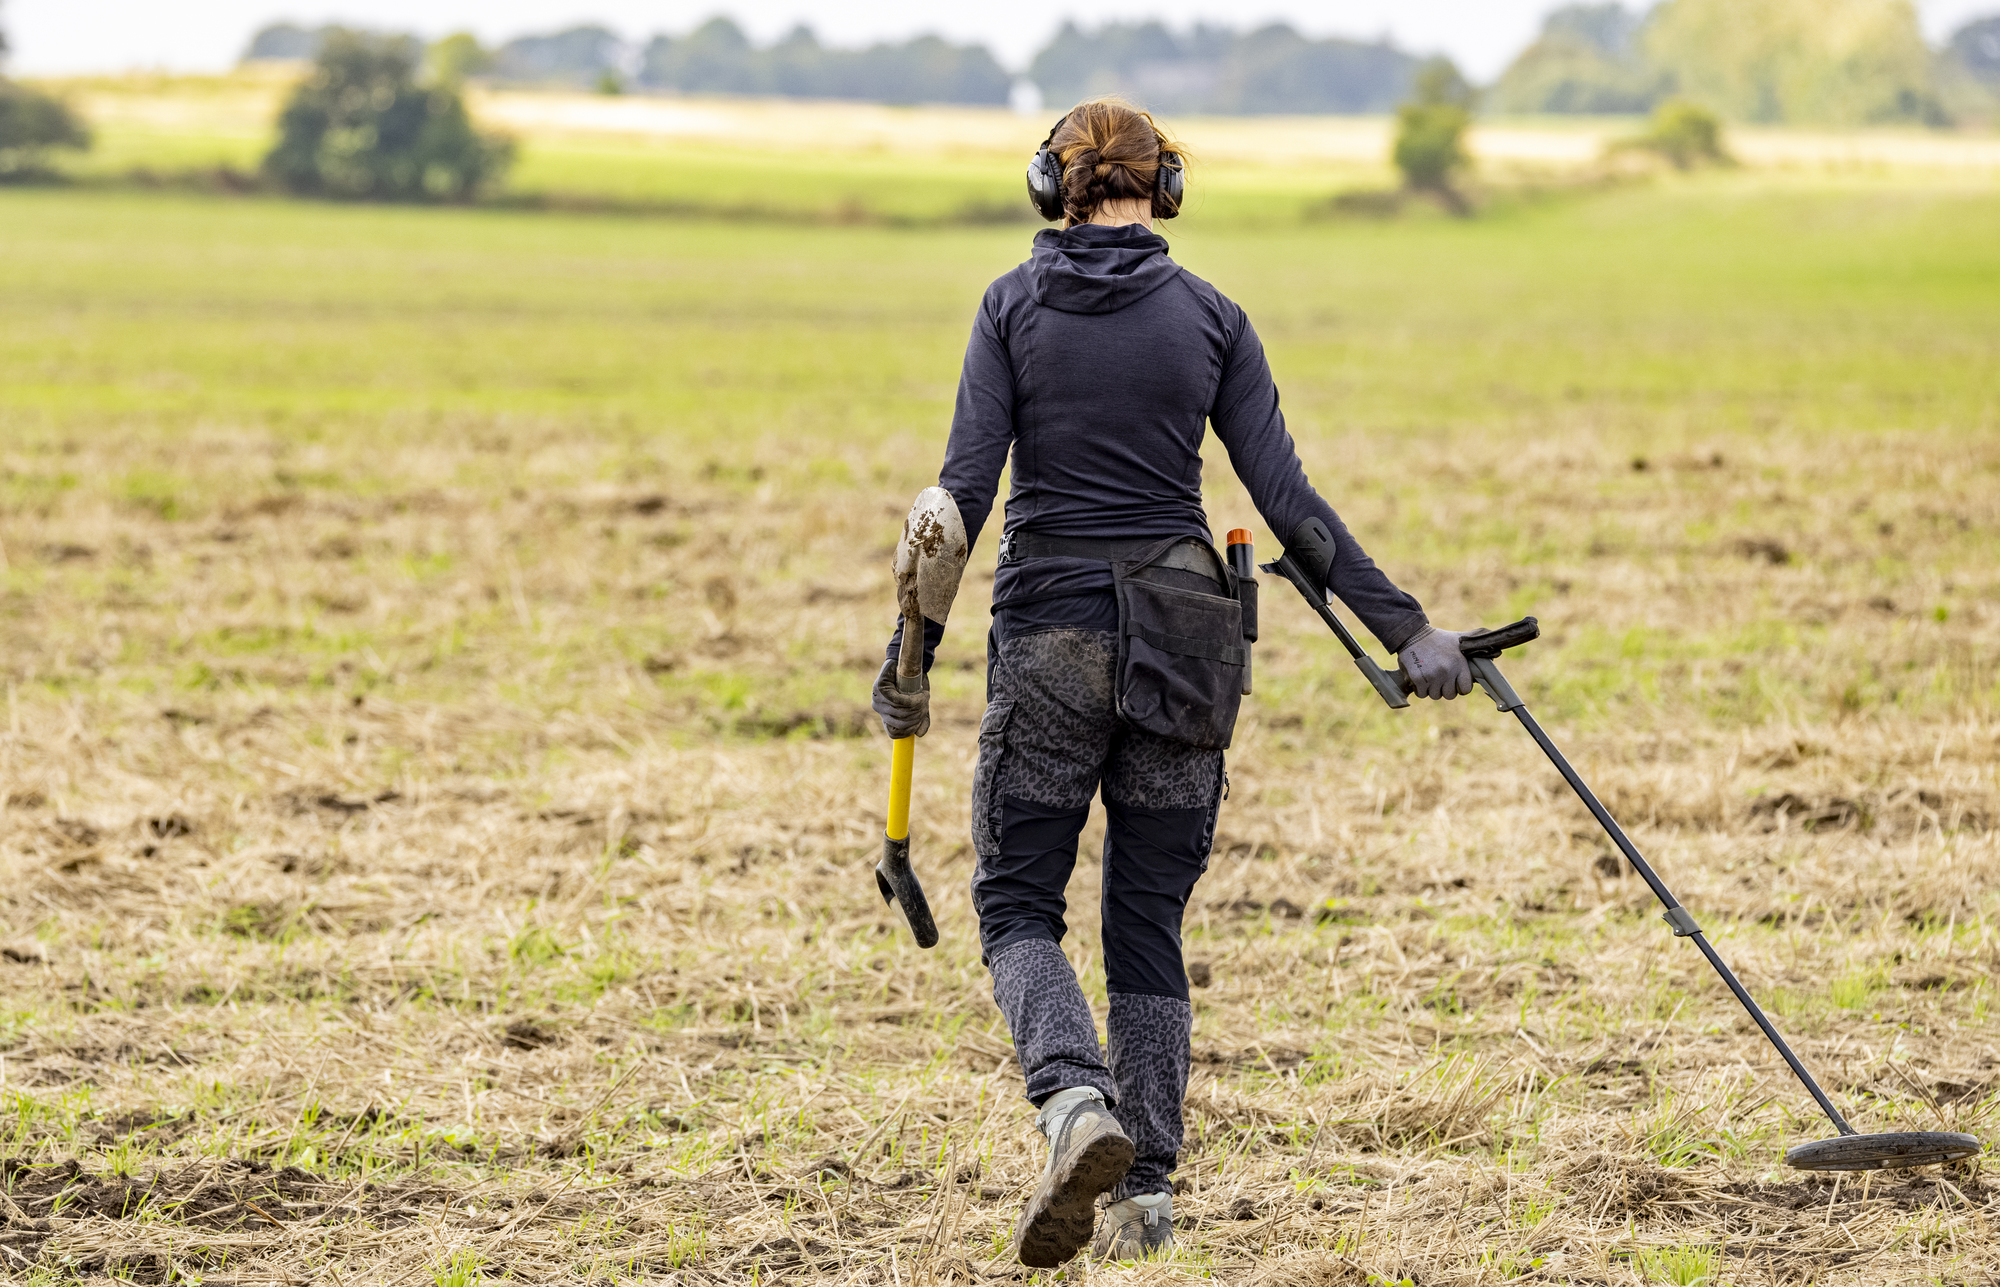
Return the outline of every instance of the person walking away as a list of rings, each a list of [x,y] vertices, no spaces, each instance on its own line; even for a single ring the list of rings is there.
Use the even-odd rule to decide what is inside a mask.
[[[1163,1254],[1172,1247],[1172,1176],[1181,1144],[1193,1018],[1181,950],[1182,915],[1207,862],[1225,785],[1224,756],[1237,698],[1228,642],[1196,643],[1141,621],[1146,602],[1226,620],[1234,579],[1213,546],[1201,499],[1201,439],[1211,426],[1271,532],[1323,534],[1328,586],[1399,659],[1423,696],[1449,699],[1472,690],[1455,634],[1431,626],[1418,602],[1378,569],[1307,480],[1286,428],[1264,351],[1242,308],[1173,261],[1152,223],[1179,213],[1186,159],[1147,114],[1114,99],[1085,101],[1058,121],[1030,169],[1030,197],[1063,227],[1037,233],[1029,259],[991,284],[974,319],[939,484],[956,500],[972,543],[989,517],[1002,466],[1012,463],[988,637],[988,689],[972,792],[973,900],[995,999],[1009,1026],[1049,1159],[1017,1225],[1016,1254],[1030,1268],[1065,1264],[1096,1234],[1093,1254],[1120,1259]],[[1109,1006],[1105,1045],[1064,951],[1066,889],[1093,794],[1106,808],[1101,917]],[[900,621],[872,702],[892,737],[927,731],[929,692],[901,693],[893,676],[905,626]],[[1169,670],[1167,703],[1147,712],[1135,695]],[[925,623],[926,672],[943,627]]]

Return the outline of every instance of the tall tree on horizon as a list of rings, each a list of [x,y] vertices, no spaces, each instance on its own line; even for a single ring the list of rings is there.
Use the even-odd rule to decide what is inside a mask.
[[[1670,76],[1676,93],[1736,121],[1844,126],[1898,122],[1939,123],[1943,119],[1935,93],[1932,53],[1925,43],[1912,0],[1665,0],[1649,17],[1643,39],[1647,59]]]
[[[1566,5],[1547,14],[1538,38],[1518,54],[1493,87],[1488,104],[1500,113],[1638,114],[1657,104],[1667,87],[1667,76],[1647,62],[1642,45],[1645,15],[1616,2]]]

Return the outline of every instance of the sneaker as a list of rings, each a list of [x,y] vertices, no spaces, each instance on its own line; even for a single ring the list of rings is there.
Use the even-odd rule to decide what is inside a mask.
[[[1090,1240],[1095,1223],[1097,1199],[1122,1179],[1134,1160],[1135,1148],[1104,1103],[1102,1093],[1083,1086],[1060,1092],[1046,1102],[1037,1123],[1050,1144],[1049,1164],[1017,1224],[1016,1245],[1019,1261],[1028,1268],[1055,1268],[1068,1262]]]
[[[1174,1242],[1171,1193],[1162,1192],[1132,1196],[1111,1204],[1105,1209],[1102,1224],[1091,1247],[1092,1258],[1100,1260],[1129,1261],[1159,1257],[1171,1251]]]

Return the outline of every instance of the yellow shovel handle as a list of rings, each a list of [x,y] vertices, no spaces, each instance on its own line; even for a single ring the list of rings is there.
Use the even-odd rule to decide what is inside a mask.
[[[890,840],[901,840],[907,838],[909,830],[909,818],[915,737],[906,737],[892,740],[892,764],[890,797],[885,834]]]

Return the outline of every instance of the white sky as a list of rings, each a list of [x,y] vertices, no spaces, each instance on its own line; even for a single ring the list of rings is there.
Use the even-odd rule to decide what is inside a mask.
[[[419,31],[427,36],[469,28],[489,42],[587,21],[603,23],[632,37],[685,30],[717,12],[728,12],[761,40],[773,37],[799,21],[809,22],[828,43],[849,44],[932,31],[957,39],[986,42],[1009,68],[1020,68],[1066,17],[1088,25],[1112,19],[1159,17],[1179,27],[1200,19],[1243,28],[1276,18],[1313,35],[1388,36],[1413,51],[1446,51],[1477,79],[1491,79],[1532,36],[1542,14],[1560,0],[1172,0],[1008,0],[1004,3],[912,3],[908,0],[181,0],[0,0],[0,17],[13,45],[11,71],[46,75],[133,69],[222,70],[231,65],[255,29],[271,21],[336,22]],[[2000,11],[2000,0],[1918,0],[1925,27],[1935,41],[1971,16]]]

